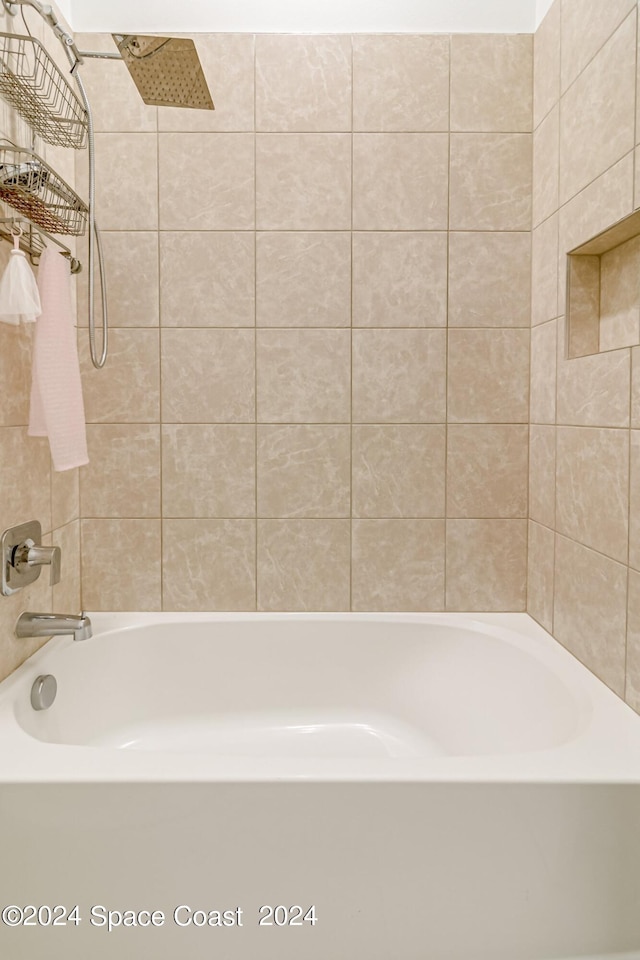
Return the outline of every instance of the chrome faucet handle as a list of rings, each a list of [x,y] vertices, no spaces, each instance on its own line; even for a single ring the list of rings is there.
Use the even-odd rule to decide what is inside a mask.
[[[29,521],[4,531],[0,537],[0,593],[4,596],[10,596],[37,580],[44,565],[50,565],[50,579],[51,585],[59,583],[61,575],[61,551],[59,547],[46,547],[42,545],[42,529],[39,521]]]
[[[15,547],[13,557],[13,565],[18,572],[24,572],[25,568],[50,565],[50,585],[52,586],[60,582],[61,576],[61,548],[57,546],[49,547],[35,544],[33,540],[28,539]]]

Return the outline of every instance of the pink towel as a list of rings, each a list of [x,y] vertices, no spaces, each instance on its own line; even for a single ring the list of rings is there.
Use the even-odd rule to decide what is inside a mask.
[[[85,418],[75,328],[72,316],[70,288],[70,270],[68,261],[56,251],[46,248],[40,260],[38,282],[43,314],[36,321],[33,348],[32,379],[29,436],[48,436],[54,470],[61,471],[72,469],[88,463]]]

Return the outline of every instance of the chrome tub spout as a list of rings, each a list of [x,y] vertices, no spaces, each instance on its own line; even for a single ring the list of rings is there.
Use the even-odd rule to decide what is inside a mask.
[[[66,635],[73,635],[74,640],[78,641],[87,639],[92,636],[92,628],[90,618],[84,614],[78,615],[71,615],[25,612],[19,618],[16,624],[15,632],[16,638],[46,637]]]

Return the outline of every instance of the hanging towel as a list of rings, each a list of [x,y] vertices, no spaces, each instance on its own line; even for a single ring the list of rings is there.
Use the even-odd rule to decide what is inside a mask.
[[[11,251],[9,262],[0,281],[0,321],[13,325],[17,325],[21,322],[32,323],[41,315],[41,303],[37,285],[33,272],[27,261],[25,253],[19,248],[19,233],[14,239],[14,247]]]
[[[29,436],[48,436],[55,471],[69,470],[88,463],[85,418],[75,328],[72,316],[69,262],[57,252],[46,248],[42,255],[38,275],[38,283],[42,306],[42,314],[36,323],[33,348],[32,381]]]

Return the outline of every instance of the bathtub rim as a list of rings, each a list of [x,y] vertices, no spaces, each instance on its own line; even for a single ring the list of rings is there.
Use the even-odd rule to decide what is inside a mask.
[[[199,755],[134,752],[82,745],[52,744],[35,739],[20,727],[13,713],[16,692],[27,691],[55,652],[74,644],[72,638],[60,637],[49,641],[0,684],[0,784],[34,783],[265,782],[437,783],[640,784],[640,717],[554,638],[526,613],[353,613],[135,612],[131,613],[89,613],[94,626],[94,640],[160,623],[316,621],[395,622],[451,625],[507,639],[542,661],[590,703],[591,717],[585,733],[558,747],[523,754],[437,757],[427,760],[288,760],[244,758],[217,760]]]

